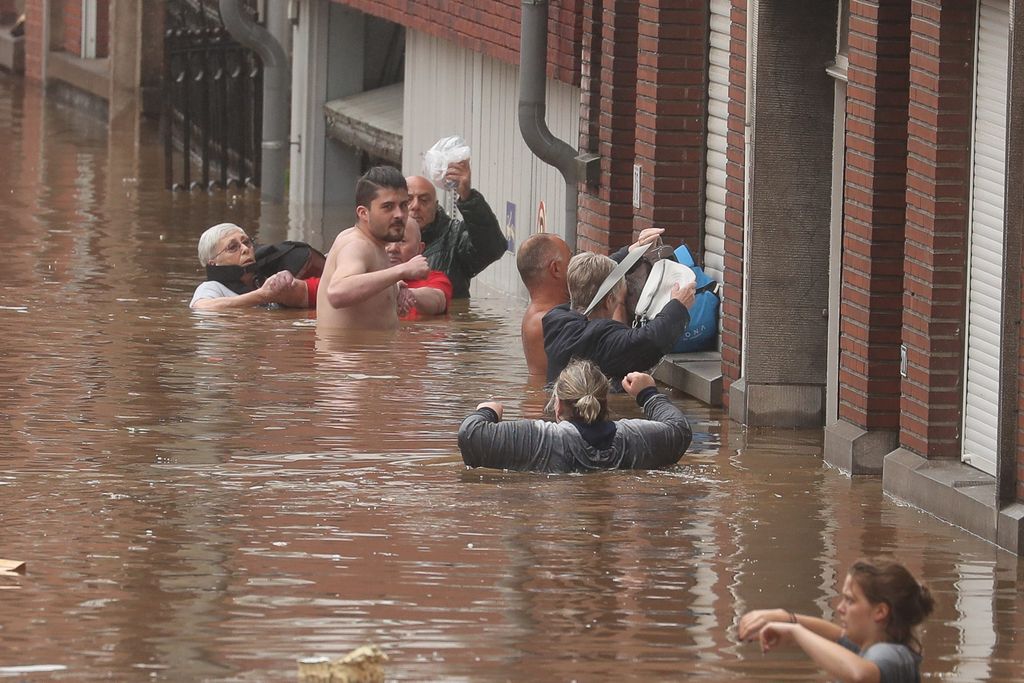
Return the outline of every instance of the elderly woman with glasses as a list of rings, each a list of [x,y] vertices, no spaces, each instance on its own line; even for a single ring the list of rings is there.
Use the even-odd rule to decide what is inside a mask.
[[[206,230],[199,239],[198,252],[200,263],[206,268],[207,280],[197,287],[190,302],[190,308],[201,310],[217,310],[275,304],[288,307],[305,308],[315,306],[317,278],[306,280],[297,279],[287,270],[276,273],[259,284],[255,281],[255,248],[253,242],[239,226],[231,223],[221,223]]]

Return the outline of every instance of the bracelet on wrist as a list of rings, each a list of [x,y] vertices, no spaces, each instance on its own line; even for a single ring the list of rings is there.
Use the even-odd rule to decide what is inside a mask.
[[[789,615],[789,622],[793,624],[799,624],[796,614],[791,610],[787,610],[783,610]]]

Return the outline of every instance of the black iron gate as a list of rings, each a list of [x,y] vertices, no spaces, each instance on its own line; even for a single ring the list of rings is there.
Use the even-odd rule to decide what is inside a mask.
[[[220,18],[217,0],[168,0],[164,46],[164,102],[162,119],[165,153],[165,185],[170,190],[184,190],[258,186],[260,181],[260,149],[262,118],[262,65],[256,53],[242,46],[227,33]],[[252,18],[256,17],[255,1],[241,3]]]

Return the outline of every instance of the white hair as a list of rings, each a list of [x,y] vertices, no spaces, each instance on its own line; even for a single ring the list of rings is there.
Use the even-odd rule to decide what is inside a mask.
[[[232,223],[220,223],[209,228],[200,236],[198,244],[198,257],[201,264],[204,267],[210,263],[216,255],[215,249],[220,240],[225,236],[235,231],[246,232],[239,226]]]

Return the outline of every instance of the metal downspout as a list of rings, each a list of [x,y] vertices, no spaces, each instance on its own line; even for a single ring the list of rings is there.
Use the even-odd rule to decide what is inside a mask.
[[[290,68],[286,54],[278,40],[265,29],[244,16],[241,10],[239,0],[220,0],[219,5],[220,14],[225,27],[231,35],[243,45],[257,52],[263,64],[263,107],[261,157],[261,199],[272,202],[280,202],[284,200],[286,171],[289,163],[289,88]]]
[[[545,121],[546,105],[546,80],[548,17],[548,0],[523,0],[521,11],[521,30],[518,115],[521,134],[529,149],[544,162],[558,169],[566,182],[565,239],[571,252],[575,252],[577,239],[577,204],[578,198],[576,152],[572,146],[553,136]]]

